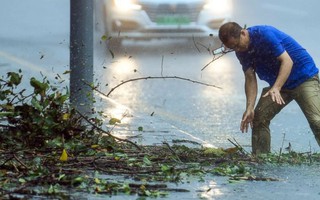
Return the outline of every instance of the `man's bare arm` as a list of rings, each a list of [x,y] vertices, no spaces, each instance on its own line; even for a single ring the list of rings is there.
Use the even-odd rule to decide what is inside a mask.
[[[257,82],[256,75],[254,69],[250,67],[250,68],[246,70],[245,75],[245,90],[247,102],[246,107],[246,109],[254,109],[256,99],[257,95]]]
[[[255,71],[254,72],[253,68],[249,68],[245,73],[245,83],[246,103],[246,110],[243,114],[241,123],[240,128],[240,130],[243,132],[247,132],[248,130],[249,124],[252,129],[253,124],[252,124],[254,116],[254,108],[257,95],[257,83]]]
[[[278,76],[274,84],[271,88],[263,97],[265,97],[270,95],[273,101],[279,104],[285,104],[285,103],[280,93],[281,90],[284,84],[287,80],[291,72],[293,64],[293,62],[291,58],[287,52],[285,51],[277,58],[281,63]]]

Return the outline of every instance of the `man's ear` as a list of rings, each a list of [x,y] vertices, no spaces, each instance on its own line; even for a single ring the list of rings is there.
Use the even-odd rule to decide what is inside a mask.
[[[246,34],[246,30],[244,29],[242,29],[240,33],[241,35],[245,36]]]

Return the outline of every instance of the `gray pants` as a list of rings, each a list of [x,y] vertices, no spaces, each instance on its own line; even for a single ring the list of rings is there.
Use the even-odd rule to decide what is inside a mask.
[[[316,140],[320,147],[320,85],[318,75],[311,78],[296,88],[292,90],[282,89],[281,94],[286,104],[280,105],[272,101],[270,96],[266,97],[262,97],[270,88],[268,87],[263,89],[261,96],[255,109],[255,114],[253,122],[252,135],[252,154],[266,153],[270,153],[270,143],[271,139],[269,126],[272,119],[287,105],[294,99],[298,104],[307,119],[310,126],[314,134]]]

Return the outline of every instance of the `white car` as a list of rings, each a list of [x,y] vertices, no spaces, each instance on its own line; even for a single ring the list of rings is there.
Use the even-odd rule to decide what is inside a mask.
[[[218,28],[224,23],[229,21],[232,16],[232,4],[231,0],[105,0],[105,19],[106,35],[118,44],[123,38],[134,39],[170,38],[208,38],[211,36],[216,37],[218,34]]]

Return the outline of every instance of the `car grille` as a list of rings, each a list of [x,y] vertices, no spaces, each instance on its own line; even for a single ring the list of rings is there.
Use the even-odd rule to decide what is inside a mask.
[[[188,18],[190,22],[194,22],[197,21],[198,16],[201,10],[202,10],[203,4],[198,3],[198,4],[183,3],[183,4],[172,4],[162,3],[158,4],[150,3],[144,3],[140,6],[145,10],[151,21],[156,22],[157,18],[162,16],[179,15],[183,16]]]

